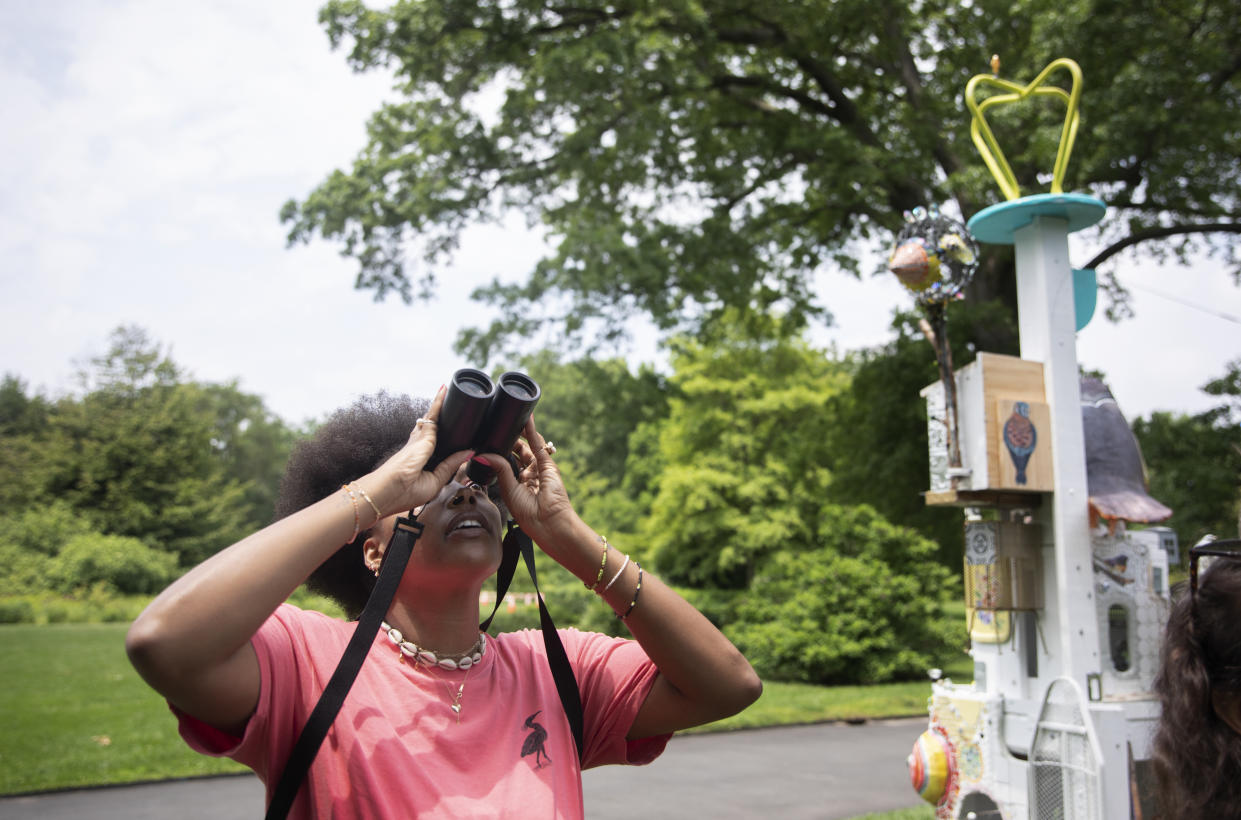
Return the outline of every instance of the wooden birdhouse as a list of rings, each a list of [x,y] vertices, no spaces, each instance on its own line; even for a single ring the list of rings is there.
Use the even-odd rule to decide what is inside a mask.
[[[991,353],[979,353],[975,361],[956,372],[961,467],[949,465],[944,384],[940,381],[921,390],[927,406],[930,465],[930,491],[925,495],[928,505],[957,505],[1020,504],[1013,494],[1052,492],[1052,477],[1050,412],[1044,391],[1042,363]]]

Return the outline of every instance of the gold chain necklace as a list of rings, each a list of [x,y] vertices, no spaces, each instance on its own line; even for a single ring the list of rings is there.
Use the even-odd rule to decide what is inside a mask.
[[[424,667],[435,678],[443,683],[451,700],[450,707],[460,725],[463,692],[470,670],[481,661],[487,650],[486,634],[480,632],[476,644],[464,653],[454,656],[437,655],[406,640],[399,630],[383,622],[382,627],[387,633],[389,639],[398,649],[398,660],[403,663],[409,658],[415,667]],[[450,683],[439,677],[435,670],[437,666],[446,670],[464,670],[464,676],[454,695]]]
[[[462,706],[461,701],[465,685],[472,667],[466,668],[465,673],[459,686],[458,686],[455,695],[448,681],[442,679],[435,671],[434,667],[430,665],[426,665],[427,670],[438,680],[443,683],[451,700],[450,708],[456,716],[456,721],[459,726],[461,719],[461,712]]]

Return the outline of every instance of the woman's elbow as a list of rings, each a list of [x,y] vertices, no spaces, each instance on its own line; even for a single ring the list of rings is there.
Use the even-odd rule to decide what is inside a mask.
[[[723,695],[718,701],[722,713],[717,720],[740,713],[757,701],[763,692],[763,683],[750,664],[743,659],[740,667],[730,676],[728,685]]]
[[[752,667],[747,662],[746,671],[738,685],[738,712],[747,708],[759,699],[763,691],[763,683]]]
[[[144,612],[130,626],[125,637],[125,650],[131,664],[143,679],[156,689],[160,688],[159,683],[168,677],[169,671],[175,664],[174,655],[166,631],[162,626],[158,617],[149,612]]]

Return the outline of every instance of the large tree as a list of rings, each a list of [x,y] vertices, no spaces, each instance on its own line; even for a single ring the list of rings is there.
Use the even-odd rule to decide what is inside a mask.
[[[855,270],[858,248],[886,242],[902,211],[920,204],[953,201],[967,217],[999,197],[970,141],[962,94],[967,80],[1000,53],[1005,77],[1028,80],[1055,57],[1070,56],[1084,68],[1083,120],[1066,187],[1099,195],[1112,207],[1094,236],[1096,265],[1138,242],[1173,252],[1240,229],[1238,192],[1241,188],[1241,16],[1222,0],[1078,0],[871,2],[796,0],[759,4],[734,0],[625,0],[564,4],[532,0],[401,0],[382,10],[335,0],[320,13],[333,45],[349,44],[349,61],[358,71],[389,66],[398,80],[399,97],[373,115],[367,144],[349,170],[335,172],[304,199],[284,206],[292,242],[320,235],[339,242],[358,263],[357,286],[411,298],[433,292],[435,275],[467,227],[515,207],[546,228],[555,250],[531,271],[510,271],[497,259],[495,281],[475,296],[503,309],[496,324],[464,333],[458,345],[480,361],[545,322],[590,339],[616,332],[631,313],[645,314],[665,330],[703,327],[729,306],[772,308],[807,317],[827,314],[812,284],[821,269]],[[1063,111],[1032,104],[995,120],[1008,157],[1025,191],[1039,190],[1049,169]],[[971,296],[1014,303],[1010,257],[990,250]]]
[[[672,389],[668,416],[658,424],[658,451],[629,459],[655,456],[657,467],[649,513],[641,524],[645,545],[658,567],[671,581],[697,587],[746,588],[763,557],[781,550],[806,550],[825,543],[814,522],[830,496],[832,456],[828,441],[835,420],[828,410],[831,399],[849,388],[845,368],[805,342],[790,322],[775,320],[761,324],[735,322],[730,314],[713,327],[712,339],[702,342],[683,337],[674,341]]]

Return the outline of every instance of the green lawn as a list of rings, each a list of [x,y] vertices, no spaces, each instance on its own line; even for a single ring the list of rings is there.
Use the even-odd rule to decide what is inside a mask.
[[[0,713],[0,794],[245,770],[236,763],[207,758],[190,750],[178,737],[175,722],[162,699],[145,685],[129,665],[122,647],[127,624],[60,624],[56,625],[7,625],[0,628],[0,692],[4,692]]]
[[[194,754],[178,737],[175,722],[162,699],[142,682],[126,660],[123,645],[126,624],[0,625],[0,693],[0,794],[242,771],[242,766]],[[876,718],[925,714],[930,687],[926,681],[862,687],[826,687],[768,682],[761,699],[744,713],[701,730],[725,730],[849,719]],[[962,655],[944,669],[958,679],[969,679],[970,661]],[[928,814],[883,815],[887,820],[920,820]]]
[[[936,815],[933,807],[929,805],[912,808],[898,810],[891,812],[868,814],[850,819],[852,820],[935,820]]]

